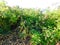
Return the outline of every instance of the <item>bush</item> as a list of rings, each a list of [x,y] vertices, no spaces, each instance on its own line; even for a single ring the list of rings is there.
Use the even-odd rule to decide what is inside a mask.
[[[14,30],[18,27],[20,26],[19,32],[18,33],[20,34],[18,34],[20,38],[25,38],[29,35],[31,38],[31,40],[30,40],[32,44],[32,45],[36,45],[40,44],[45,45],[55,45],[56,42],[60,40],[59,36],[60,38],[60,12],[59,14],[60,10],[59,9],[51,11],[47,11],[46,9],[46,12],[44,14],[40,11],[42,10],[37,9],[39,10],[31,9],[22,9],[18,7],[11,7],[7,6],[4,4],[5,5],[1,5],[0,8],[0,34],[4,34],[9,33],[14,31],[12,30]]]

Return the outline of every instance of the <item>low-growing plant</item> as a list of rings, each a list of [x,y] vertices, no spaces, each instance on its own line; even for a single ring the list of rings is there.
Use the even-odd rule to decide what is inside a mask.
[[[42,13],[40,9],[36,10],[38,9],[24,9],[17,7],[10,7],[6,5],[4,4],[6,3],[2,3],[2,6],[0,3],[0,34],[4,34],[12,32],[13,33],[17,27],[21,27],[20,28],[16,30],[20,30],[18,32],[18,34],[20,38],[20,39],[24,39],[29,35],[30,36],[30,40],[32,44],[33,45],[55,45],[59,40],[60,42],[60,37],[59,39],[60,35],[60,12],[59,14],[60,10],[60,9],[54,10],[52,11],[48,10],[47,9],[45,13]]]

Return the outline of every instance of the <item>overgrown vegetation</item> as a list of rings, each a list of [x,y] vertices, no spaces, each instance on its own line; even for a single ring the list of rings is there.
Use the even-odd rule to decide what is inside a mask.
[[[10,7],[5,5],[5,3],[0,3],[0,34],[3,34],[1,35],[6,34],[7,34],[12,32],[12,34],[15,29],[20,31],[18,33],[18,34],[21,39],[25,39],[27,37],[31,38],[30,39],[30,43],[31,41],[32,45],[55,45],[59,40],[60,42],[60,9],[55,10],[51,11],[47,10],[46,11],[45,13],[42,13],[41,10],[37,9],[39,10],[31,9],[22,9],[18,7]],[[16,28],[20,27],[19,28],[19,29]]]

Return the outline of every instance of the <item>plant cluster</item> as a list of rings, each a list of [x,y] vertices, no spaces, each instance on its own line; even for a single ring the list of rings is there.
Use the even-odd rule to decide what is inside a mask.
[[[19,31],[18,33],[20,34],[18,34],[20,38],[24,38],[25,39],[28,35],[30,38],[30,42],[31,40],[32,45],[41,45],[39,44],[44,45],[55,45],[56,43],[56,42],[60,41],[60,9],[54,10],[52,11],[46,10],[46,12],[44,13],[40,11],[42,10],[38,9],[39,10],[31,9],[22,9],[18,7],[11,7],[7,6],[3,3],[0,3],[0,34],[4,34],[9,33],[16,29],[17,27],[19,27],[21,28],[16,30],[20,30]]]

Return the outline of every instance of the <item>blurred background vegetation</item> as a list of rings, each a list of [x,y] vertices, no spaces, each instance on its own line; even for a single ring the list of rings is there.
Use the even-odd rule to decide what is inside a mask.
[[[51,11],[47,9],[44,13],[39,9],[24,9],[17,7],[19,6],[14,7],[10,7],[5,4],[4,2],[0,2],[0,34],[3,35],[7,34],[12,33],[16,30],[18,31],[18,35],[21,39],[25,38],[24,39],[28,36],[30,37],[30,41],[32,44],[33,45],[55,45],[59,40],[60,42],[60,8],[56,8],[58,9],[56,10]],[[19,30],[18,28],[19,26]]]

